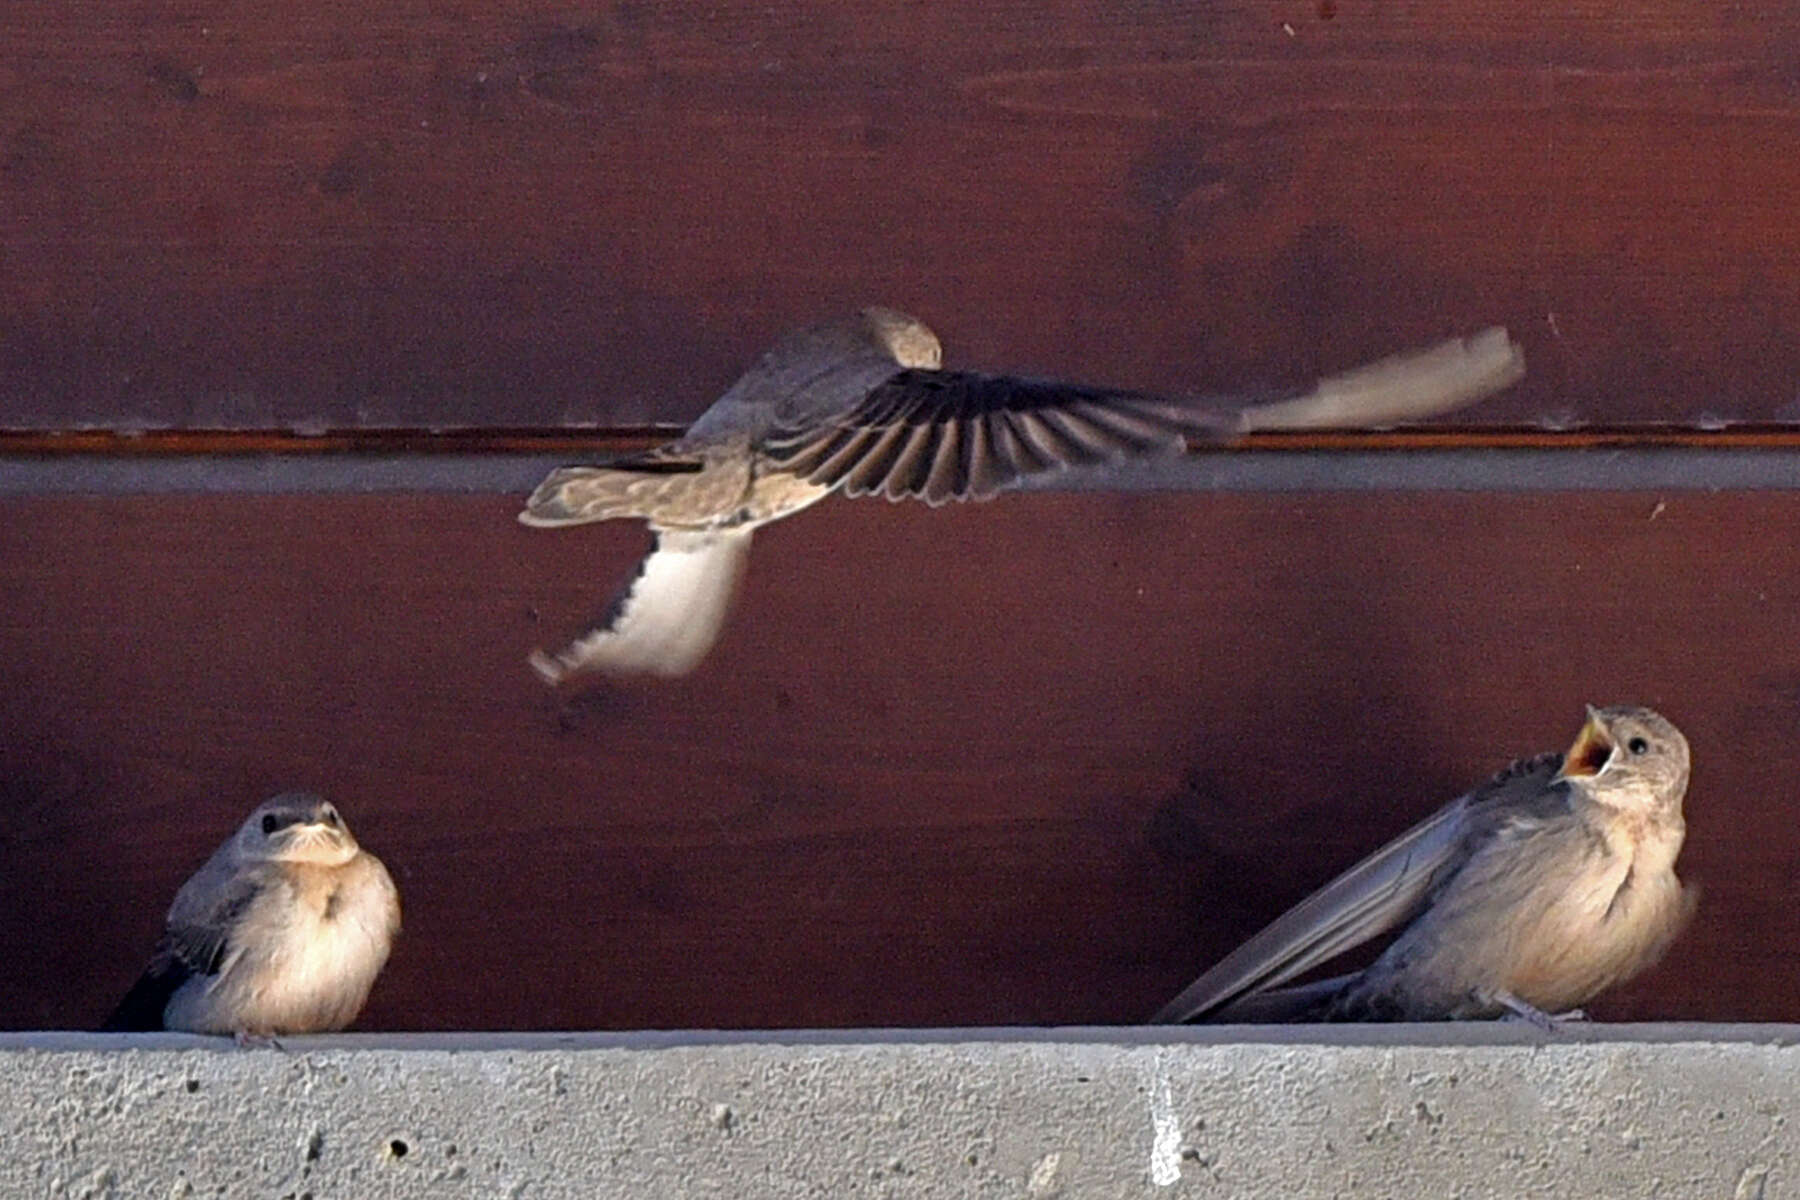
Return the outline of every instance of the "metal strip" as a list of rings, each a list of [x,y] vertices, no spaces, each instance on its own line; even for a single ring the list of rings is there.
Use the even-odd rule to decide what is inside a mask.
[[[1800,450],[1631,446],[1549,449],[1272,450],[1207,453],[1062,474],[1027,484],[1024,490],[1070,491],[1362,492],[1367,491],[1645,491],[1786,490],[1800,488]],[[227,494],[432,492],[525,494],[553,467],[581,461],[583,456],[535,453],[339,453],[244,453],[224,455],[25,455],[0,457],[0,495],[221,493]]]

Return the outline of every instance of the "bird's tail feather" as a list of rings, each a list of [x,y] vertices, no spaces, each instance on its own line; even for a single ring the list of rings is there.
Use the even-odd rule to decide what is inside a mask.
[[[553,655],[535,651],[529,662],[544,680],[553,685],[579,673],[684,675],[697,666],[717,639],[748,558],[752,535],[750,528],[707,531],[660,531],[657,543],[596,626]]]
[[[1334,1002],[1360,978],[1360,973],[1352,973],[1303,984],[1276,988],[1243,996],[1208,1014],[1204,1019],[1208,1024],[1277,1024],[1322,1021],[1330,1015]]]
[[[627,517],[648,517],[663,507],[672,494],[690,491],[704,464],[695,460],[646,456],[611,466],[556,468],[532,492],[518,518],[522,524],[537,527],[559,527]]]
[[[1523,350],[1502,327],[1492,327],[1466,338],[1453,338],[1421,351],[1399,354],[1319,381],[1307,395],[1244,409],[1241,416],[1246,430],[1367,428],[1426,418],[1470,404],[1504,388],[1521,378],[1525,370]]]
[[[139,1032],[164,1030],[164,1010],[175,992],[192,973],[178,965],[154,966],[140,976],[101,1027],[101,1032]]]

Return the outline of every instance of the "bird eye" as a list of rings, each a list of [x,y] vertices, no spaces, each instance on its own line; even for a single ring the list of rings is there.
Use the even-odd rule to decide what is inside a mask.
[[[1647,753],[1649,746],[1646,740],[1641,737],[1633,737],[1628,741],[1627,746],[1628,751],[1635,755],[1641,755]]]
[[[278,828],[278,822],[276,817],[272,814],[265,814],[261,821],[261,827],[262,831],[266,836],[271,834]]]

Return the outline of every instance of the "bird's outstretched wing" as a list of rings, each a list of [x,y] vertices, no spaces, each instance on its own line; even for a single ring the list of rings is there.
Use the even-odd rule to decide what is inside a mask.
[[[1209,968],[1150,1019],[1156,1025],[1200,1018],[1248,1020],[1259,1007],[1275,1012],[1285,1006],[1286,998],[1273,996],[1263,1005],[1247,1003],[1347,951],[1411,921],[1487,837],[1512,814],[1566,801],[1548,790],[1561,756],[1547,755],[1513,764],[1485,784],[1439,810],[1319,889]],[[1314,984],[1303,989],[1309,1002],[1317,999]]]
[[[1307,389],[1264,404],[1222,398],[1183,402],[1140,392],[958,371],[904,368],[873,388],[859,403],[826,419],[773,430],[762,443],[773,466],[820,486],[841,487],[845,495],[924,499],[929,504],[987,497],[1027,476],[1179,450],[1192,443],[1221,442],[1251,430],[1375,426],[1434,415],[1472,402],[1511,384],[1523,374],[1523,354],[1503,329],[1496,328],[1325,378]]]
[[[854,496],[880,494],[889,499],[919,498],[934,506],[952,500],[985,498],[1028,475],[1181,449],[1189,438],[1221,438],[1236,429],[1228,416],[1146,394],[967,372],[908,369],[896,373],[850,410],[824,424],[772,432],[762,447],[775,468]]]

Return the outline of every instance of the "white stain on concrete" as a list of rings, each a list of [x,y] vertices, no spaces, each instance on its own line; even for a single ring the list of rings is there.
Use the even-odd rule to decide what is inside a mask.
[[[1174,1111],[1166,1052],[1159,1048],[1154,1055],[1150,1099],[1153,1136],[1149,1167],[1152,1182],[1159,1186],[1170,1186],[1180,1181],[1180,1123]]]
[[[1057,1189],[1059,1184],[1058,1175],[1063,1157],[1060,1152],[1051,1152],[1042,1157],[1034,1166],[1028,1179],[1027,1190],[1029,1195],[1035,1197],[1052,1195]]]

